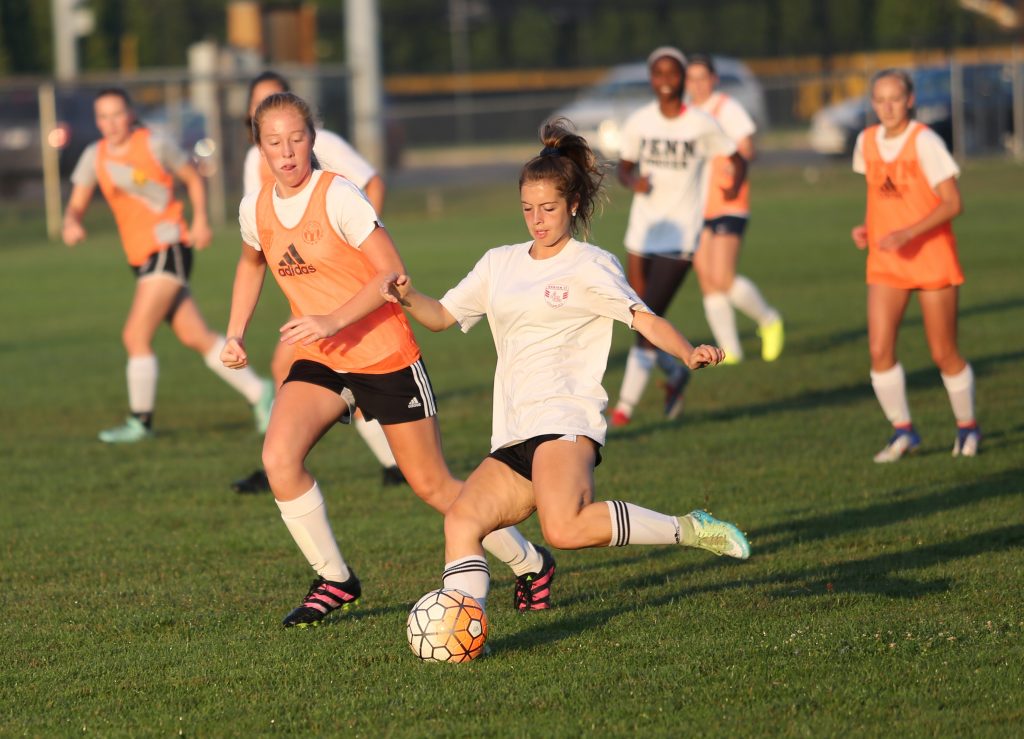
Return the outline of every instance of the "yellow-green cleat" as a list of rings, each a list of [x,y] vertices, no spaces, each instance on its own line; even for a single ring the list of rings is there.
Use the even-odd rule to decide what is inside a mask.
[[[719,556],[728,556],[740,559],[748,559],[750,555],[750,547],[746,536],[734,524],[717,519],[707,512],[699,509],[693,511],[685,517],[691,523],[695,540],[687,542],[685,536],[682,543],[709,551]]]
[[[275,389],[273,381],[268,378],[263,381],[263,389],[257,402],[252,406],[253,410],[255,425],[258,432],[262,434],[265,433],[269,425],[272,408],[275,395]]]
[[[784,325],[780,316],[773,321],[758,328],[758,333],[762,343],[762,360],[769,362],[773,362],[780,356],[784,348],[785,338]]]

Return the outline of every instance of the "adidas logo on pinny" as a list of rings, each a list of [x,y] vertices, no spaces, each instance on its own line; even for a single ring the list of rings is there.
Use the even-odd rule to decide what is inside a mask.
[[[283,277],[286,276],[298,276],[315,273],[317,269],[313,266],[307,264],[293,244],[291,244],[285,252],[283,257],[278,264],[278,274]]]

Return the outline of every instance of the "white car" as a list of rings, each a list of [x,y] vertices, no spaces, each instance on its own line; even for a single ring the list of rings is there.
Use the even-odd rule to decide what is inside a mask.
[[[556,110],[551,117],[564,117],[570,120],[598,153],[611,161],[618,158],[622,125],[631,113],[655,99],[649,80],[649,71],[645,62],[614,66],[602,80],[586,90],[574,101]],[[749,113],[761,131],[767,127],[767,113],[764,93],[760,84],[744,63],[734,58],[714,56],[713,60],[719,79],[718,88],[738,100]]]

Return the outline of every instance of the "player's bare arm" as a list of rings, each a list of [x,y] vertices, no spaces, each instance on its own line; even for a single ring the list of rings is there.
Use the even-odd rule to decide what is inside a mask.
[[[645,311],[633,310],[633,328],[657,347],[673,355],[685,363],[689,368],[694,370],[719,364],[724,358],[724,353],[720,348],[709,345],[692,346],[688,340],[666,319]]]
[[[408,275],[394,273],[387,276],[380,287],[382,296],[389,302],[403,305],[414,319],[429,330],[436,332],[443,331],[455,323],[455,319],[439,301],[414,289],[412,285],[411,279]]]
[[[637,163],[625,160],[620,160],[617,171],[617,177],[622,185],[634,192],[645,194],[651,192],[651,185],[650,178],[646,176],[641,176],[638,171]]]
[[[62,225],[62,239],[67,246],[72,247],[86,238],[86,232],[82,224],[82,218],[90,203],[95,186],[79,185],[74,185],[65,212]]]
[[[723,188],[723,194],[726,201],[735,200],[738,196],[741,189],[746,179],[748,167],[747,159],[737,150],[730,157],[734,173],[732,186],[728,188]]]
[[[209,225],[207,213],[205,184],[202,177],[192,164],[187,163],[175,170],[175,175],[181,180],[185,187],[192,207],[192,220],[188,236],[190,245],[197,249],[204,249],[212,242],[212,231]]]
[[[232,294],[231,308],[225,343],[220,359],[225,366],[234,369],[241,369],[247,365],[247,354],[244,347],[244,336],[260,296],[266,272],[264,254],[243,243],[236,271]]]
[[[380,285],[390,273],[403,273],[406,269],[388,232],[383,228],[377,227],[358,247],[377,271],[356,294],[330,314],[322,315],[308,315],[291,319],[280,328],[282,343],[307,345],[334,335],[340,330],[366,316],[384,304],[385,300],[380,291]]]

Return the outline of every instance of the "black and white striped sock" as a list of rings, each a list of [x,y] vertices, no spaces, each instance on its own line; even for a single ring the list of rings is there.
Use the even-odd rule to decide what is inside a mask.
[[[627,502],[613,500],[607,501],[611,522],[611,539],[608,546],[617,547],[631,545],[680,544],[680,524],[677,517],[665,515]]]
[[[479,555],[470,555],[445,564],[443,576],[443,584],[445,588],[457,589],[468,594],[478,601],[486,611],[486,600],[489,589],[489,570],[486,559]]]

